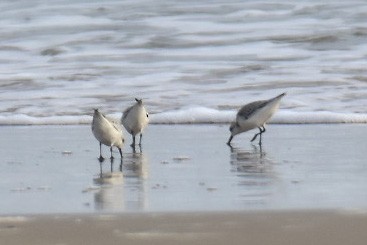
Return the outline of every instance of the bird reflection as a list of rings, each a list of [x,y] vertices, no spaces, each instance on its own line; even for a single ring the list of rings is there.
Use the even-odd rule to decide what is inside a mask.
[[[238,180],[237,185],[240,187],[239,192],[239,200],[243,201],[244,205],[256,206],[261,205],[266,205],[273,192],[273,188],[276,181],[276,176],[273,170],[273,162],[262,148],[253,145],[252,150],[248,150],[239,148],[231,148],[230,159],[230,163],[232,167],[232,172],[238,176]]]
[[[247,150],[239,148],[231,147],[231,165],[237,168],[237,172],[242,170],[244,171],[249,168],[249,169],[256,168],[262,169],[266,163],[270,161],[266,156],[266,152],[262,150],[262,147],[257,147],[259,146],[252,145],[253,150]]]
[[[232,167],[232,171],[243,174],[251,175],[255,176],[256,174],[260,174],[271,175],[272,171],[272,165],[273,161],[269,158],[264,150],[260,147],[252,145],[252,150],[248,150],[240,148],[231,147],[230,163]]]
[[[142,152],[140,147],[140,151],[138,152],[134,151],[130,153],[125,154],[124,158],[124,162],[122,170],[124,174],[125,182],[125,189],[127,193],[124,200],[125,204],[125,209],[131,211],[139,211],[146,210],[148,207],[147,187],[148,189],[146,180],[149,176],[148,159],[146,155]]]
[[[136,147],[137,149],[136,145],[132,145],[134,146],[131,146],[133,151],[133,153],[137,153]],[[142,145],[138,145],[138,152],[140,153],[144,152],[142,150]]]
[[[102,178],[104,176],[103,171],[103,164],[105,159],[98,159],[100,164],[100,178]],[[115,160],[114,158],[110,158],[110,171],[111,173],[114,172],[114,168]],[[123,161],[122,157],[121,159],[115,162],[119,162],[119,169],[121,172]]]
[[[114,159],[110,159],[110,171],[103,172],[103,161],[100,161],[100,172],[98,176],[93,179],[94,183],[100,187],[96,193],[95,191],[94,197],[95,209],[100,210],[117,211],[122,210],[124,206],[123,201],[123,173],[120,171],[114,171]],[[122,160],[118,162],[122,165]]]
[[[139,148],[139,152],[137,152],[134,147],[134,149],[132,153],[128,154],[125,155],[124,160],[124,164],[123,164],[121,169],[120,170],[124,172],[124,176],[127,177],[137,177],[143,179],[147,179],[149,174],[147,159],[146,155],[142,152],[140,146]]]

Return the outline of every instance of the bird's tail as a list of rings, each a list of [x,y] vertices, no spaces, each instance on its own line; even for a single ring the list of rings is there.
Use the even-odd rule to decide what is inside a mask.
[[[285,93],[283,93],[269,100],[269,102],[277,101],[281,101],[279,100],[287,94]]]
[[[270,100],[270,101],[279,100],[285,96],[286,94],[287,93],[283,93],[271,99]]]
[[[275,97],[276,98],[281,98],[285,96],[287,94],[285,92]]]

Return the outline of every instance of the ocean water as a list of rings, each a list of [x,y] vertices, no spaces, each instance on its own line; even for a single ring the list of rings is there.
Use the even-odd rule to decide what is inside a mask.
[[[367,1],[293,1],[217,0],[213,1],[139,0],[130,1],[56,0],[51,2],[32,0],[0,1],[0,98],[0,124],[83,124],[91,122],[92,108],[99,108],[107,114],[118,117],[125,108],[133,103],[135,97],[143,98],[150,113],[152,123],[227,123],[233,119],[238,108],[249,101],[269,98],[285,91],[288,95],[283,99],[280,110],[273,119],[273,123],[367,123]]]

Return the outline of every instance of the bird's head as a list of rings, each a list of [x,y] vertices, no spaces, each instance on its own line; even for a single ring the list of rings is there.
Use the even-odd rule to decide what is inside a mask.
[[[142,99],[139,99],[135,98],[136,102],[140,105],[144,104],[143,103]]]
[[[241,132],[239,124],[236,122],[232,122],[229,128],[229,132],[230,131],[232,136],[239,134]]]

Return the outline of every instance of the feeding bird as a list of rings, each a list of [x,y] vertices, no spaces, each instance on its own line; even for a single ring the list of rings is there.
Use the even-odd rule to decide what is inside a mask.
[[[142,99],[139,99],[135,98],[136,102],[134,105],[128,108],[124,111],[121,119],[121,123],[125,128],[132,136],[133,141],[131,145],[133,147],[135,147],[135,135],[140,134],[139,146],[141,146],[142,136],[143,131],[146,126],[148,125],[149,121],[149,116],[143,104],[143,103]]]
[[[116,122],[110,119],[106,118],[106,116],[101,113],[98,109],[95,108],[92,123],[92,130],[93,134],[100,144],[100,155],[99,160],[102,161],[105,159],[102,156],[102,151],[101,149],[103,144],[110,147],[111,159],[113,159],[112,150],[113,145],[118,148],[121,157],[122,159],[122,148],[124,144],[124,139],[122,130]]]
[[[231,134],[229,139],[227,143],[230,147],[232,139],[236,135],[248,131],[255,128],[259,128],[260,132],[255,134],[251,141],[252,142],[260,135],[259,145],[262,145],[261,138],[262,134],[266,131],[265,126],[266,123],[273,115],[278,109],[280,104],[281,99],[287,94],[283,93],[268,100],[255,101],[245,105],[238,111],[235,121],[231,123],[230,130]]]

